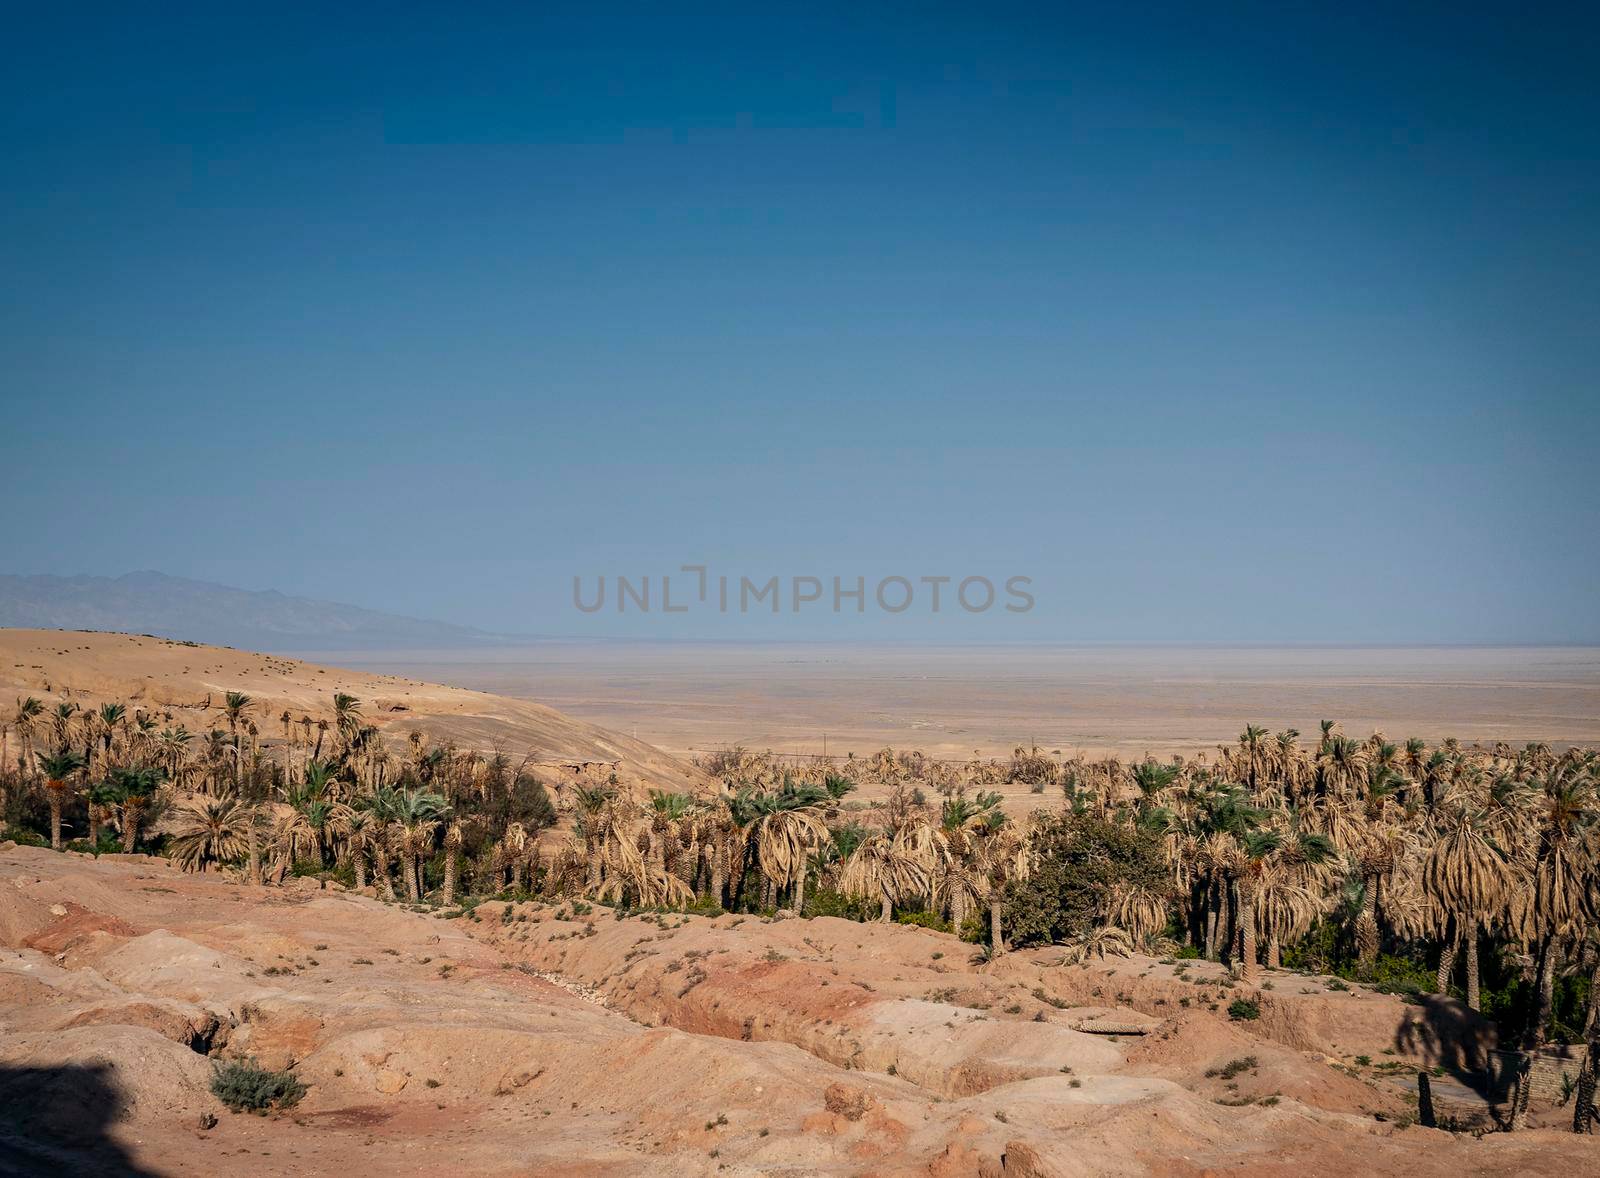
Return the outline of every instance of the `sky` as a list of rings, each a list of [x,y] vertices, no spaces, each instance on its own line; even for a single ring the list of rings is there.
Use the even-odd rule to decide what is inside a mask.
[[[113,574],[145,568],[507,631],[586,636],[874,641],[1544,643],[1599,641],[1600,402],[1600,14],[1580,5],[589,4],[32,6],[10,12],[0,62],[0,486],[9,519],[0,572]],[[783,589],[781,608],[660,610],[660,579],[686,565]],[[1029,578],[1027,611],[931,609],[924,576]],[[652,610],[616,610],[616,576],[653,581]],[[831,610],[832,577],[867,585],[866,609]],[[912,583],[911,608],[879,609],[873,589],[894,576]],[[593,614],[574,608],[574,577],[589,600],[604,575],[612,598]],[[792,609],[792,577],[822,582],[824,600]]]

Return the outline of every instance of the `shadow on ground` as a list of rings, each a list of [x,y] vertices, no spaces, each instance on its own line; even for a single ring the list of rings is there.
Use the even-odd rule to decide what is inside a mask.
[[[100,1064],[87,1066],[19,1067],[0,1065],[0,1174],[18,1176],[84,1174],[123,1176],[155,1175],[155,1171],[141,1168],[109,1134],[125,1103],[112,1066]]]
[[[1471,1072],[1482,1070],[1488,1065],[1491,1051],[1498,1046],[1495,1024],[1455,999],[1433,995],[1421,997],[1419,1015],[1407,1020],[1395,1033],[1394,1046],[1400,1053],[1434,1058],[1452,1071]]]

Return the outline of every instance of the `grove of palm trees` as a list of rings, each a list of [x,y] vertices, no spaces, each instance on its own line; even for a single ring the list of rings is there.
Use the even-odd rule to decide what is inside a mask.
[[[247,694],[227,692],[196,733],[158,709],[110,702],[91,709],[21,697],[4,720],[5,768],[0,778],[8,838],[92,853],[146,849],[195,872],[233,872],[254,888],[319,876],[397,903],[447,908],[505,896],[597,902],[614,908],[820,915],[917,924],[953,932],[994,958],[1014,946],[1063,944],[1072,958],[1135,953],[1223,962],[1248,986],[1286,969],[1341,977],[1402,994],[1450,993],[1497,1024],[1502,1045],[1584,1041],[1595,1035],[1600,987],[1600,759],[1591,751],[1356,737],[1325,721],[1315,738],[1247,726],[1235,744],[1171,762],[1067,759],[1020,748],[1009,761],[935,762],[912,751],[805,761],[730,749],[702,759],[704,779],[676,792],[628,789],[612,779],[573,786],[558,806],[536,774],[504,752],[432,744],[419,732],[393,748],[365,718],[361,699],[334,692],[323,714],[265,713]],[[997,788],[1022,784],[1034,806],[1004,810]]]

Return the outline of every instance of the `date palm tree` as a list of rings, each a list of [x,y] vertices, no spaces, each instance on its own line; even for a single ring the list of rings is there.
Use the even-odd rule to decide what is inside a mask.
[[[115,816],[120,797],[117,787],[108,781],[99,781],[91,784],[83,791],[89,822],[88,841],[98,854],[102,829],[107,821]]]
[[[109,702],[100,705],[95,714],[95,731],[98,737],[100,761],[99,765],[102,772],[108,771],[111,764],[113,751],[118,733],[126,723],[126,707],[123,703]]]
[[[13,725],[20,742],[20,768],[25,779],[40,770],[35,762],[34,736],[45,710],[43,703],[35,697],[29,696],[18,699]]]
[[[176,804],[171,825],[171,856],[185,872],[204,872],[208,864],[222,864],[239,858],[246,851],[245,826],[251,819],[248,809],[232,798],[220,798],[197,795]]]
[[[440,794],[419,790],[401,790],[396,792],[391,823],[392,844],[400,856],[408,897],[412,904],[420,903],[423,886],[421,861],[424,854],[431,849],[432,841],[442,820],[449,816],[450,808]]]
[[[63,803],[72,778],[85,766],[84,759],[72,750],[64,748],[55,753],[38,758],[38,767],[44,776],[50,813],[51,835],[51,848],[57,850],[63,849],[61,836]]]
[[[399,791],[382,785],[371,794],[357,800],[354,807],[368,816],[368,837],[373,854],[378,886],[383,899],[392,903],[396,898],[389,871],[387,854],[391,827],[399,808]]]
[[[143,813],[148,806],[164,778],[163,770],[153,766],[128,766],[112,768],[108,778],[121,802],[123,853],[131,855],[135,846]]]
[[[1480,985],[1477,941],[1480,927],[1494,914],[1502,911],[1519,885],[1518,873],[1487,832],[1484,812],[1459,804],[1446,814],[1421,870],[1423,887],[1453,924],[1455,934],[1442,948],[1437,983],[1440,993],[1448,990],[1458,942],[1466,948],[1466,1003],[1472,1010],[1480,1010]]]
[[[335,724],[342,745],[347,749],[356,739],[362,727],[361,702],[355,697],[342,692],[336,692],[334,696]]]
[[[352,866],[356,889],[361,890],[367,886],[367,854],[373,848],[375,823],[370,811],[353,808],[346,821],[344,848]]]
[[[901,834],[880,830],[860,841],[846,861],[839,878],[839,890],[849,896],[880,902],[880,921],[890,922],[895,903],[912,896],[925,895],[930,889],[928,873],[924,860]]]
[[[1528,1030],[1527,1044],[1530,1048],[1544,1042],[1553,1005],[1554,981],[1562,939],[1579,928],[1593,899],[1589,894],[1595,830],[1600,813],[1594,793],[1591,761],[1573,758],[1558,765],[1542,781],[1537,841],[1532,868],[1533,888],[1528,930],[1537,947],[1535,1017]]]
[[[442,840],[445,848],[445,861],[441,900],[446,907],[453,904],[458,883],[459,871],[459,855],[465,839],[464,819],[452,818],[448,823]]]

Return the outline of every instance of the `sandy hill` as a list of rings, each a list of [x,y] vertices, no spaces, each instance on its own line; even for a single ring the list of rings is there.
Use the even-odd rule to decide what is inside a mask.
[[[403,743],[413,730],[423,730],[433,742],[453,741],[461,748],[501,751],[518,762],[525,756],[555,781],[615,773],[625,783],[679,789],[699,781],[691,766],[645,743],[575,719],[539,703],[418,681],[398,676],[345,670],[271,655],[128,634],[75,631],[0,629],[0,697],[9,715],[12,697],[34,695],[49,704],[68,699],[90,708],[108,701],[171,715],[171,721],[199,733],[221,725],[224,693],[237,690],[251,696],[253,715],[266,743],[281,737],[281,713],[331,719],[335,692],[344,692],[361,700],[363,718],[393,743]]]

